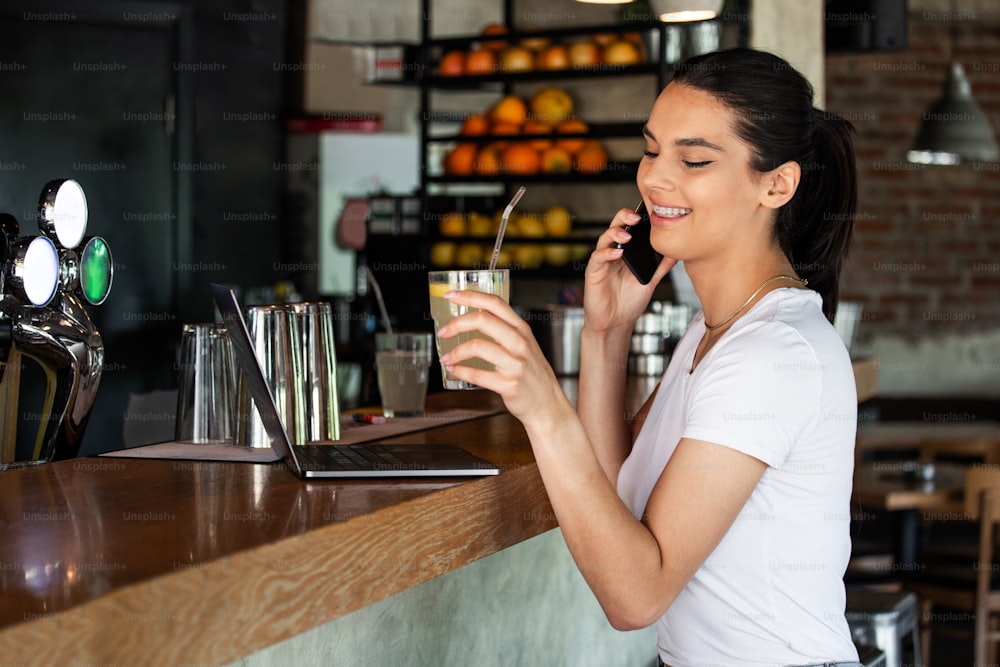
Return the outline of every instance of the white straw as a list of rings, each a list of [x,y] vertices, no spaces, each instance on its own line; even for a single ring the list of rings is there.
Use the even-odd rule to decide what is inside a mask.
[[[489,265],[490,272],[495,269],[496,264],[509,217],[518,202],[525,192],[526,188],[521,186],[506,207],[502,215],[501,221],[491,259]]]
[[[384,301],[380,287],[373,273],[366,263],[364,267],[367,274],[375,295],[383,321],[384,325],[392,343],[392,347],[395,348],[394,335],[391,324]]]

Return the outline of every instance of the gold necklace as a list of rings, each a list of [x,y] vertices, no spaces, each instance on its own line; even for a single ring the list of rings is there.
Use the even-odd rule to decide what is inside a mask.
[[[782,274],[773,276],[762,283],[750,296],[745,302],[734,311],[731,315],[721,322],[715,325],[709,325],[706,321],[704,325],[707,331],[711,331],[715,330],[727,324],[731,321],[750,304],[755,297],[769,284],[781,279],[785,279],[800,282],[804,288],[808,283],[808,279],[801,279],[791,276]]]

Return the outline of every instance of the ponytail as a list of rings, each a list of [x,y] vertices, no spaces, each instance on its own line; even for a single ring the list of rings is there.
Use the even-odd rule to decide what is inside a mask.
[[[775,229],[779,245],[800,277],[808,279],[809,286],[822,296],[824,314],[832,323],[837,309],[840,272],[851,242],[857,202],[857,184],[852,125],[841,117],[812,108],[813,127],[809,158],[800,162],[802,173],[798,188],[792,200],[778,211]]]
[[[759,172],[768,172],[789,161],[799,162],[801,177],[795,196],[776,213],[774,230],[777,243],[796,271],[823,298],[823,313],[832,323],[837,309],[840,272],[850,244],[857,202],[857,182],[851,123],[838,116],[813,108],[813,89],[810,83],[786,61],[770,53],[743,48],[701,54],[678,65],[673,77],[673,82],[710,93],[735,112],[734,132],[751,148],[751,167]]]

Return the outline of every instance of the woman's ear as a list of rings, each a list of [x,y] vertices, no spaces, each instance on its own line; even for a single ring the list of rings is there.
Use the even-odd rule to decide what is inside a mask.
[[[785,205],[795,194],[801,178],[801,167],[798,162],[789,161],[768,172],[762,180],[762,184],[765,189],[762,195],[762,204],[768,208],[777,209]]]

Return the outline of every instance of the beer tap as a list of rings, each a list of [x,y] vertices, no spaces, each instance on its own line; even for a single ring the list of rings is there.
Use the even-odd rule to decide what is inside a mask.
[[[47,382],[39,430],[29,463],[72,458],[78,453],[84,430],[96,397],[103,365],[104,350],[101,336],[84,307],[84,302],[94,305],[103,303],[110,291],[113,274],[111,255],[106,241],[100,236],[85,237],[88,214],[84,190],[74,179],[62,179],[49,182],[42,191],[39,201],[39,236],[10,238],[10,229],[4,229],[4,239],[8,241],[0,286],[0,355],[12,349],[37,362],[44,370]],[[2,460],[0,467],[13,462]]]

